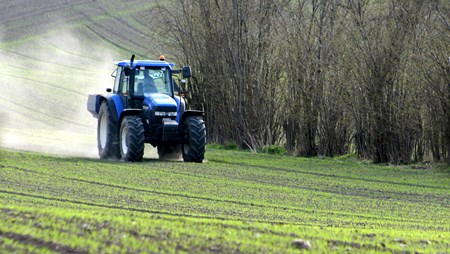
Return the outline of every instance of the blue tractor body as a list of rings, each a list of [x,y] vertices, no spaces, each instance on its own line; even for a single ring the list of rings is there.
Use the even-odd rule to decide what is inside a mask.
[[[204,158],[206,135],[202,111],[187,110],[185,99],[180,95],[182,88],[174,79],[174,75],[182,74],[183,78],[188,78],[191,74],[190,67],[184,67],[180,70],[174,69],[174,64],[163,61],[146,60],[134,61],[134,54],[130,61],[121,61],[116,63],[117,67],[112,75],[115,79],[113,89],[107,89],[107,94],[93,94],[88,97],[87,109],[94,117],[98,119],[97,138],[100,158],[105,159],[117,158],[129,161],[141,161],[145,142],[158,148],[160,158],[170,153],[181,153],[185,161],[201,162]]]

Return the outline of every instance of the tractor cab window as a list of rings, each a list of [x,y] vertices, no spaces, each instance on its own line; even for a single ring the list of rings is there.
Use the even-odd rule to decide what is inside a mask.
[[[119,91],[119,87],[122,74],[122,69],[124,69],[120,66],[110,75],[115,78],[115,80],[113,90],[114,93],[118,93]]]
[[[166,94],[170,96],[172,95],[170,73],[167,67],[146,67],[142,66],[136,68],[135,81],[135,95],[142,95],[154,93],[161,93]]]
[[[129,77],[124,75],[124,74],[123,72],[120,79],[120,83],[119,87],[121,88],[121,92],[123,95],[127,95],[128,91],[128,81]]]

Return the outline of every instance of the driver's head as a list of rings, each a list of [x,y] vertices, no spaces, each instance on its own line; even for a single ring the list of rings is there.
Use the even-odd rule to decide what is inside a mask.
[[[149,76],[149,69],[146,68],[146,70],[145,68],[143,74],[144,72],[144,76]]]

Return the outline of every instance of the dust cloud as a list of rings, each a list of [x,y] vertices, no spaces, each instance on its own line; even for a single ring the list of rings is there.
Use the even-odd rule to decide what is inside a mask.
[[[28,38],[4,42],[2,34],[2,28],[0,23],[0,58],[4,64],[0,70],[0,148],[5,149],[28,151],[32,151],[54,155],[98,158],[96,130],[97,126],[97,120],[86,109],[88,94],[100,94],[105,93],[106,88],[113,86],[114,79],[111,75],[115,68],[114,61],[128,59],[130,55],[125,55],[97,36],[93,36],[90,31],[77,24],[73,25],[65,23],[64,18],[58,18],[47,22],[53,24],[57,23],[59,28],[55,30],[55,25],[50,25],[38,35]],[[146,144],[144,157],[149,158],[158,158],[156,149]]]
[[[3,62],[9,63],[0,70],[0,83],[2,92],[0,96],[0,146],[5,149],[33,151],[66,156],[98,157],[97,151],[96,134],[97,121],[86,109],[88,94],[93,93],[104,93],[106,88],[112,86],[114,80],[110,75],[114,68],[113,61],[119,57],[110,53],[106,46],[91,40],[81,33],[79,28],[71,28],[58,20],[62,27],[70,28],[53,31],[46,31],[41,37],[25,42],[15,43],[12,47],[4,48],[0,34],[0,56]]]

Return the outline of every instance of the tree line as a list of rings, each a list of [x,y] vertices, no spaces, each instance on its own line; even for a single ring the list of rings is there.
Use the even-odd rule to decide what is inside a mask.
[[[372,160],[377,163],[389,163],[398,164],[433,160],[450,162],[450,35],[449,2],[444,0],[382,0],[378,1],[362,0],[176,0],[157,7],[158,25],[167,47],[179,62],[191,65],[194,72],[189,84],[189,99],[192,106],[205,110],[208,140],[215,143],[235,143],[242,147],[255,150],[273,145],[285,147],[289,153],[304,156],[335,156],[355,152],[359,157]]]

